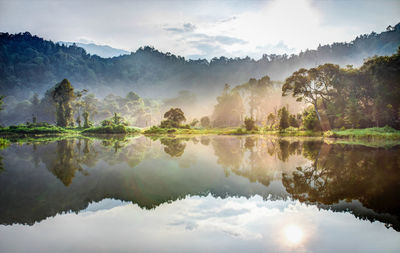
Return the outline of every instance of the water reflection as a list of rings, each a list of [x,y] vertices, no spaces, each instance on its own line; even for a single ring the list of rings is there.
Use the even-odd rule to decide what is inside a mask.
[[[109,198],[132,202],[145,209],[153,208],[165,203],[191,196],[204,196],[210,193],[214,197],[249,197],[257,195],[270,200],[290,198],[314,205],[319,208],[352,213],[354,216],[373,221],[377,220],[400,231],[399,221],[400,205],[398,199],[398,190],[400,186],[400,148],[396,147],[385,149],[351,145],[328,144],[319,140],[307,139],[283,139],[252,136],[242,137],[216,136],[204,136],[192,138],[169,138],[152,139],[141,136],[133,138],[75,139],[58,140],[53,142],[13,145],[1,151],[5,170],[0,175],[0,224],[32,224],[59,213],[69,211],[78,212],[86,208],[92,202],[97,202]],[[281,236],[293,245],[299,245],[307,236],[299,225],[294,223],[285,225]],[[32,210],[27,213],[27,207]]]

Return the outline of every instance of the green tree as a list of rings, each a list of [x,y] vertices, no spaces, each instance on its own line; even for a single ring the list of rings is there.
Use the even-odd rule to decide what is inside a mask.
[[[123,123],[125,123],[123,117],[118,114],[119,113],[114,113],[114,115],[112,119],[112,123],[115,125],[125,124]]]
[[[85,110],[82,114],[84,120],[84,124],[83,126],[84,128],[88,128],[92,126],[93,126],[93,124],[89,119],[89,113],[86,111]]]
[[[340,69],[338,65],[330,64],[325,64],[308,70],[303,68],[295,72],[289,77],[285,81],[284,85],[282,87],[282,96],[286,96],[290,91],[292,94],[292,96],[297,98],[297,101],[304,101],[313,105],[317,116],[322,125],[321,117],[318,108],[318,102],[321,101],[325,103],[329,101],[331,93],[331,90],[339,75]]]
[[[183,112],[180,108],[172,108],[164,114],[164,118],[166,118],[168,120],[178,124],[179,126],[182,122],[186,121],[186,119]]]
[[[66,78],[56,85],[52,95],[53,99],[56,104],[56,118],[57,126],[66,127],[73,127],[74,125],[73,113],[72,104],[75,98],[74,88]]]
[[[302,118],[303,118],[303,125],[305,129],[310,130],[319,130],[321,129],[320,126],[318,118],[317,118],[315,110],[314,111],[312,107],[309,107],[305,110],[304,110]]]
[[[279,109],[278,113],[279,121],[279,130],[283,130],[289,127],[289,112],[285,106],[280,109]]]
[[[275,114],[271,112],[271,113],[268,114],[267,120],[267,124],[271,125],[270,126],[271,129],[272,127],[275,123],[276,118]]]
[[[296,115],[290,114],[289,117],[289,125],[293,127],[299,127],[298,121],[297,120]]]
[[[252,118],[246,117],[244,121],[244,124],[247,131],[257,130],[257,128],[255,120]]]

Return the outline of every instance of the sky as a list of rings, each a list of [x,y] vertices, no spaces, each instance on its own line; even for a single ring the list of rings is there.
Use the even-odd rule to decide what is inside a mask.
[[[384,31],[388,25],[394,25],[400,22],[400,0],[336,0],[268,0],[264,1],[250,0],[209,1],[191,0],[182,1],[154,0],[137,1],[77,0],[0,0],[0,32],[16,33],[28,31],[32,34],[54,41],[70,41],[100,44],[135,52],[141,46],[152,46],[163,52],[168,52],[191,59],[221,57],[242,57],[249,56],[258,60],[263,54],[288,54],[297,53],[306,49],[314,49],[321,45],[337,42],[348,42],[361,34]]]

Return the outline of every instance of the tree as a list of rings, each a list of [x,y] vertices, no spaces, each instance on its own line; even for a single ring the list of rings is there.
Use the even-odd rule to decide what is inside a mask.
[[[244,121],[244,124],[247,131],[257,130],[257,125],[256,127],[255,120],[252,118],[246,117]]]
[[[134,92],[132,91],[128,93],[126,97],[128,100],[132,101],[136,101],[140,99],[140,98],[141,97]]]
[[[267,124],[270,124],[270,128],[272,128],[272,127],[275,123],[275,121],[276,117],[274,113],[270,113],[267,118]]]
[[[164,118],[173,122],[177,123],[178,125],[185,121],[186,121],[186,119],[183,112],[180,108],[172,108],[164,114]]]
[[[210,122],[211,124],[209,117],[207,116],[205,116],[201,118],[200,121],[201,126],[204,128],[210,127]]]
[[[93,126],[93,124],[89,119],[89,113],[86,111],[85,110],[82,114],[84,120],[84,124],[83,126],[84,128],[88,128],[92,126]]]
[[[293,127],[299,127],[299,125],[295,115],[291,114],[289,116],[289,125]]]
[[[303,111],[303,125],[305,129],[310,130],[320,130],[320,126],[315,110],[314,111],[312,107],[310,107]]]
[[[78,127],[81,127],[81,110],[84,104],[83,100],[83,96],[88,92],[86,91],[88,90],[84,89],[83,90],[75,92],[75,96],[74,105],[77,110],[77,117],[76,122],[78,125]]]
[[[116,125],[124,124],[124,120],[123,117],[121,117],[118,113],[114,113],[114,115],[112,119],[113,124]]]
[[[289,127],[289,113],[286,107],[282,107],[278,112],[279,122],[279,130],[283,130]]]
[[[238,90],[236,89],[231,90],[230,86],[227,84],[225,84],[222,95],[217,97],[217,103],[214,108],[214,111],[212,117],[214,126],[221,127],[238,126],[242,124],[243,115],[245,111],[243,100]]]
[[[272,83],[269,77],[270,76],[265,76],[258,80],[254,78],[249,79],[249,81],[241,85],[235,87],[234,90],[241,91],[242,91],[244,96],[248,102],[249,108],[250,117],[254,119],[256,115],[254,115],[256,111],[257,115],[258,115],[262,107],[262,102],[266,97],[268,93],[268,88],[272,87]]]
[[[6,97],[4,96],[0,96],[0,111],[3,110],[3,101],[4,103],[3,99]]]
[[[67,79],[63,79],[61,82],[56,85],[54,90],[52,94],[53,99],[56,104],[56,114],[57,126],[66,127],[73,127],[74,125],[72,103],[75,97],[74,88]]]
[[[286,96],[290,92],[292,92],[292,96],[297,98],[297,101],[304,101],[313,105],[317,116],[322,125],[321,117],[318,108],[318,103],[321,99],[324,104],[328,101],[331,94],[331,90],[339,75],[340,69],[338,65],[330,64],[325,64],[308,70],[303,68],[295,72],[289,77],[285,81],[284,85],[282,87],[282,96]]]
[[[195,120],[194,118],[190,124],[190,126],[194,127],[195,126],[199,123],[199,120],[195,118]]]
[[[355,99],[351,99],[348,103],[345,110],[346,114],[345,115],[345,119],[344,119],[347,124],[351,126],[351,128],[357,128],[359,127],[359,123],[362,117],[357,101]]]

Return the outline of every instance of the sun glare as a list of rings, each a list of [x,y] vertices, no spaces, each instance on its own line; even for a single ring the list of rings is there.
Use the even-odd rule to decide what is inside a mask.
[[[302,229],[298,226],[294,224],[291,224],[285,228],[285,236],[288,243],[292,245],[297,245],[303,241],[303,233]]]

